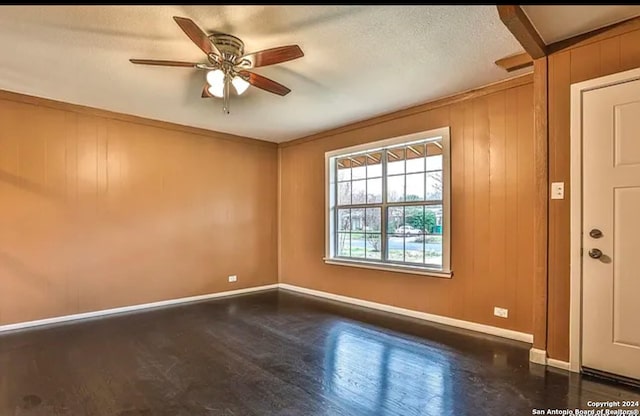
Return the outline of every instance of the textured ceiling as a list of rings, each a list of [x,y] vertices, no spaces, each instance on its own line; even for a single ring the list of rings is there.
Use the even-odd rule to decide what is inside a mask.
[[[285,141],[413,105],[513,76],[494,66],[494,60],[522,51],[521,47],[500,21],[495,6],[219,6],[0,6],[0,89],[12,91],[161,120],[277,142]],[[200,99],[206,73],[194,69],[141,66],[128,63],[129,58],[169,59],[205,62],[204,55],[185,35],[173,20],[172,15],[191,18],[206,31],[222,31],[241,37],[248,52],[289,44],[299,44],[306,55],[301,59],[255,70],[293,89],[289,95],[282,97],[251,87],[243,96],[232,96],[229,116],[222,113],[220,99]]]
[[[552,43],[594,30],[640,15],[640,5],[545,5],[539,6],[521,6],[546,44]]]

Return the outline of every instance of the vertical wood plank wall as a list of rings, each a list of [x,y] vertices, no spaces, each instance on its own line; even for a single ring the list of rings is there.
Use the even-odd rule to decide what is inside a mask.
[[[62,103],[62,109],[46,100],[18,99],[16,94],[4,93],[0,95],[0,325],[273,283],[277,283],[277,260],[276,255],[277,145],[247,140],[218,139],[215,133],[202,135],[178,129],[169,129],[92,114]],[[232,285],[227,282],[228,274],[238,274],[238,283]]]
[[[547,343],[548,280],[548,203],[549,199],[548,184],[548,58],[545,57],[534,60],[534,176],[534,191],[535,195],[534,204],[534,262],[535,266],[533,300],[533,322],[534,348],[546,351]]]
[[[567,49],[556,52],[549,56],[549,175],[549,182],[565,182],[565,200],[553,200],[549,202],[549,244],[548,339],[547,352],[551,358],[568,361],[569,351],[570,244],[570,84],[640,67],[640,19],[581,42]]]
[[[534,165],[533,90],[532,77],[528,75],[526,83],[514,87],[494,88],[490,93],[468,97],[443,106],[392,116],[385,116],[323,134],[310,140],[300,140],[280,146],[280,201],[281,221],[280,244],[281,248],[280,281],[304,287],[529,333],[534,329],[532,315],[534,263]],[[324,155],[325,151],[450,125],[452,160],[452,267],[455,277],[447,279],[324,264],[325,200]],[[494,305],[510,309],[506,319],[493,316]]]

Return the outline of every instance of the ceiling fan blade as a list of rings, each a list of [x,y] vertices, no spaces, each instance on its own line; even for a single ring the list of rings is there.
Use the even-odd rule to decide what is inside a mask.
[[[173,18],[185,33],[204,53],[208,55],[212,54],[216,55],[220,55],[220,52],[207,36],[191,19],[173,16]]]
[[[289,93],[291,90],[283,85],[276,82],[270,79],[255,73],[247,71],[240,71],[239,74],[245,78],[252,85],[256,87],[267,91],[276,94],[283,96]]]
[[[203,89],[201,97],[204,98],[209,98],[213,97],[213,95],[209,93],[208,88],[209,88],[208,84],[205,84],[204,88],[203,86]]]
[[[159,60],[139,59],[130,59],[130,63],[131,62],[135,64],[152,65],[162,66],[179,67],[196,67],[196,63],[180,61]]]
[[[244,55],[241,59],[248,59],[251,63],[251,68],[262,67],[288,61],[302,57],[304,53],[298,45],[288,45],[290,46],[285,46],[268,49]]]

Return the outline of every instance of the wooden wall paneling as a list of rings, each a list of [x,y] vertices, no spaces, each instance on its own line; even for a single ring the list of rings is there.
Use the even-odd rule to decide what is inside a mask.
[[[473,112],[474,140],[474,175],[473,187],[474,209],[473,220],[475,224],[473,257],[474,261],[474,276],[483,276],[482,282],[474,278],[474,316],[489,315],[493,321],[493,306],[491,302],[492,297],[488,293],[496,290],[495,276],[490,274],[490,214],[490,181],[489,162],[490,148],[488,110],[488,97],[482,97],[474,101]]]
[[[600,62],[601,70],[603,73],[610,74],[615,72],[622,67],[620,62],[621,56],[621,46],[620,37],[607,38],[600,43]]]
[[[546,351],[547,345],[548,274],[548,203],[549,199],[548,184],[548,174],[549,170],[548,157],[548,58],[538,58],[534,63],[534,141],[533,145],[534,157],[534,186],[535,190],[534,203],[534,276],[533,299],[533,322],[534,348]]]
[[[387,122],[404,118],[416,114],[428,114],[430,110],[451,106],[455,104],[464,102],[510,88],[530,84],[533,78],[532,74],[523,74],[523,75],[477,88],[472,89],[461,93],[458,93],[406,109],[364,120],[344,126],[333,129],[279,144],[279,147],[284,148],[305,143],[311,141],[349,132],[367,127],[378,125],[385,126]]]
[[[469,229],[470,225],[466,215],[468,203],[465,198],[465,104],[454,104],[450,110],[450,137],[456,137],[456,141],[451,141],[451,187],[450,192],[451,202],[451,270],[456,270],[455,274],[458,281],[457,288],[463,288],[469,272],[468,267],[468,259],[462,255],[464,247],[468,240],[468,236],[465,231]],[[452,316],[466,317],[468,306],[466,302],[452,302]],[[466,298],[466,294],[462,293],[463,298]]]
[[[548,84],[549,178],[549,182],[561,181],[565,182],[565,199],[549,201],[549,254],[548,271],[549,277],[548,340],[547,352],[551,358],[567,361],[569,357],[569,245],[570,219],[569,202],[570,194],[569,179],[570,147],[569,142],[570,128],[570,84],[635,68],[640,66],[640,18],[635,18],[549,46],[553,53],[549,56],[548,67]]]
[[[512,315],[516,313],[515,303],[509,293],[510,283],[514,281],[513,276],[507,276],[506,269],[506,214],[507,210],[506,201],[507,184],[506,161],[506,91],[501,91],[488,96],[488,120],[490,136],[489,141],[489,175],[488,179],[489,187],[489,215],[487,219],[489,226],[488,256],[489,260],[489,274],[494,282],[493,289],[495,293],[495,306],[509,309]]]
[[[617,72],[630,69],[637,68],[640,62],[640,30],[637,30],[620,35],[620,68]]]
[[[532,159],[525,169],[531,183],[533,164],[533,105],[531,76],[528,83],[514,85],[512,81],[494,85],[487,91],[478,90],[462,99],[453,96],[446,105],[431,106],[427,104],[420,106],[423,110],[410,109],[393,117],[386,115],[281,146],[281,206],[280,241],[282,253],[280,269],[281,282],[436,314],[527,332],[531,332],[531,301],[525,300],[520,307],[515,296],[532,296],[532,253],[518,252],[519,241],[533,240],[531,227],[522,227],[522,237],[517,235],[518,221],[533,223],[533,218],[517,218],[518,194],[517,163],[519,139],[527,146],[518,157]],[[451,127],[452,175],[452,262],[454,273],[452,280],[324,264],[324,155],[326,151],[409,133],[446,126]],[[511,274],[499,270],[501,255],[491,252],[496,247],[514,248]],[[503,304],[511,305],[509,319],[494,317],[493,307]],[[510,222],[499,224],[498,217],[502,211]],[[518,257],[530,258],[522,266],[518,269]],[[531,211],[523,208],[520,216],[532,216]],[[526,289],[518,291],[516,285],[524,285]],[[532,193],[522,186],[521,193]],[[519,88],[530,91],[517,93]],[[515,201],[509,206],[509,196]]]
[[[520,114],[515,110],[519,109],[517,89],[510,89],[505,92],[505,106],[506,118],[505,132],[506,136],[505,145],[505,167],[506,171],[505,184],[505,214],[504,218],[506,231],[504,236],[505,242],[504,263],[505,261],[506,285],[505,290],[510,303],[514,306],[511,312],[513,318],[517,313],[517,303],[518,290],[517,286],[518,266],[518,223],[519,219],[518,212],[518,186],[519,182],[518,171],[518,129]]]
[[[572,49],[570,56],[570,78],[572,83],[596,77],[601,73],[601,58],[600,54],[601,48],[601,43],[595,43]]]
[[[518,238],[517,259],[518,263],[516,279],[517,297],[516,295],[517,314],[515,318],[516,322],[523,327],[529,328],[527,332],[532,332],[534,265],[534,240],[537,236],[534,231],[535,214],[534,203],[535,199],[534,166],[535,157],[534,148],[534,123],[532,107],[533,103],[533,88],[517,88],[518,116],[518,132],[517,136],[518,146],[517,154],[518,200],[517,204],[518,214],[517,230]]]
[[[276,233],[276,202],[277,146],[246,139],[234,141],[232,137],[196,129],[182,128],[126,116],[14,94],[0,94],[0,230],[0,325],[273,283],[277,282]],[[239,281],[232,286],[227,281],[228,274],[238,274]]]
[[[569,205],[570,198],[569,155],[569,119],[571,71],[571,52],[563,52],[549,58],[549,125],[550,159],[549,182],[565,182],[565,200],[549,200],[549,252],[548,329],[547,352],[549,357],[568,362],[569,354],[568,342],[569,336]]]
[[[0,100],[4,100],[39,106],[78,114],[91,115],[105,119],[116,120],[132,123],[138,125],[143,125],[162,129],[187,133],[238,143],[242,143],[274,148],[279,147],[276,143],[225,133],[168,122],[150,119],[142,117],[89,107],[33,96],[13,92],[4,90],[0,90]]]
[[[477,310],[476,299],[474,295],[476,282],[474,278],[475,274],[475,256],[473,256],[476,236],[475,207],[475,196],[474,191],[475,179],[474,175],[475,169],[475,142],[474,119],[474,102],[471,100],[464,104],[464,136],[462,137],[464,149],[464,188],[462,200],[452,201],[452,203],[462,203],[465,209],[464,213],[463,230],[464,237],[463,241],[460,245],[456,245],[457,251],[457,256],[463,259],[464,264],[461,271],[454,270],[454,274],[457,278],[464,279],[465,286],[464,287],[465,319],[473,319]],[[459,138],[454,141],[459,142],[461,138]]]

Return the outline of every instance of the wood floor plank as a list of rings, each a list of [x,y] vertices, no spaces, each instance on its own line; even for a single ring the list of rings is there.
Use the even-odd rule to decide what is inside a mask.
[[[237,415],[398,415],[530,415],[534,409],[586,407],[587,400],[640,400],[640,392],[562,371],[549,371],[527,361],[529,345],[504,339],[287,292],[278,290],[4,334],[0,338],[0,416],[46,416]]]

